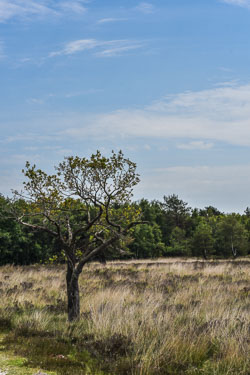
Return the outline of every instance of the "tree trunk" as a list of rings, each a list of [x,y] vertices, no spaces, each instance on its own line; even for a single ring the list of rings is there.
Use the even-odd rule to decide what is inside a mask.
[[[237,250],[235,249],[233,241],[233,237],[231,235],[231,244],[232,254],[235,259],[237,255]]]
[[[207,250],[205,245],[204,244],[203,251],[203,256],[206,261],[207,259]]]
[[[79,291],[79,287],[78,283],[79,275],[74,274],[74,269],[71,264],[68,263],[67,268],[67,273],[66,277],[67,287],[68,307],[68,318],[69,322],[79,319],[80,313],[80,304]]]
[[[206,261],[207,259],[207,253],[206,248],[203,248],[203,256]]]

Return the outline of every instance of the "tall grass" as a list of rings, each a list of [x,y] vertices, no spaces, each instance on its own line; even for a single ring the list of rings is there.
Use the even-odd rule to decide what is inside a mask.
[[[81,307],[81,320],[73,324],[67,324],[65,284],[65,271],[63,266],[0,267],[0,325],[11,328],[9,339],[10,346],[19,343],[19,351],[30,357],[30,361],[36,361],[36,351],[43,354],[37,357],[37,362],[43,360],[48,369],[58,370],[58,374],[99,374],[97,373],[144,375],[162,374],[247,375],[249,370],[249,311],[250,307],[249,294],[249,260],[225,261],[204,261],[170,259],[166,261],[109,262],[105,267],[98,264],[91,264],[86,267],[80,279]],[[65,364],[61,366],[46,359],[63,355]],[[24,339],[33,341],[34,352],[25,351]],[[48,352],[48,342],[57,342],[60,347],[52,346]],[[75,369],[74,373],[71,366],[74,362]]]

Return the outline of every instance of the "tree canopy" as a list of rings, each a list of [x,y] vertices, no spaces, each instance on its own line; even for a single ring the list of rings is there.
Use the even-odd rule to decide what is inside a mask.
[[[89,159],[76,157],[67,158],[57,166],[55,174],[49,175],[28,163],[23,171],[26,179],[23,192],[16,193],[15,199],[11,200],[0,195],[0,264],[26,264],[55,261],[66,262],[72,259],[75,268],[79,270],[88,261],[97,260],[103,262],[107,259],[142,258],[151,258],[165,256],[193,256],[207,258],[215,258],[244,256],[250,254],[250,221],[249,208],[242,214],[227,214],[210,205],[202,209],[188,207],[187,203],[174,194],[164,196],[162,201],[142,199],[136,202],[132,202],[132,190],[139,180],[135,164],[124,157],[122,153],[112,154],[110,158],[105,158],[98,152]],[[142,225],[134,225],[141,221],[147,223]]]
[[[69,320],[75,320],[79,315],[79,301],[78,278],[85,264],[96,256],[104,257],[106,251],[113,247],[118,252],[120,248],[119,243],[126,241],[126,237],[131,231],[134,226],[140,223],[140,210],[135,206],[129,204],[132,196],[133,188],[139,181],[139,177],[136,171],[136,164],[125,158],[122,152],[117,153],[113,152],[109,158],[103,156],[98,151],[89,158],[71,157],[65,158],[55,169],[55,173],[50,175],[28,162],[23,172],[26,178],[23,192],[15,192],[15,203],[12,207],[12,213],[18,223],[34,231],[41,231],[46,233],[57,242],[57,248],[65,256],[67,264],[67,285]]]

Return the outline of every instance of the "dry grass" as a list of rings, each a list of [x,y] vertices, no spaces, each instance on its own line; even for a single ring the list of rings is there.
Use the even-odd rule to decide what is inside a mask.
[[[100,374],[101,369],[106,373],[120,375],[124,374],[143,375],[160,374],[247,375],[249,367],[249,312],[250,308],[249,293],[249,260],[225,261],[204,261],[167,259],[169,260],[151,261],[111,262],[105,267],[94,263],[87,266],[84,270],[80,280],[81,300],[81,318],[79,322],[72,325],[67,324],[64,267],[51,266],[15,267],[8,266],[0,268],[0,324],[11,327],[10,343],[16,341],[24,342],[23,337],[30,341],[33,337],[34,350],[39,351],[52,340],[65,343],[66,347],[59,346],[58,351],[64,351],[64,356],[80,366],[75,372],[67,372],[66,367],[61,370],[47,361],[45,365],[52,370],[57,370],[59,374]],[[34,362],[35,352],[29,358]],[[34,343],[38,336],[40,345]],[[97,358],[99,365],[91,358]],[[89,370],[85,370],[87,361]],[[42,351],[47,356],[52,354]],[[89,358],[86,351],[91,354]]]

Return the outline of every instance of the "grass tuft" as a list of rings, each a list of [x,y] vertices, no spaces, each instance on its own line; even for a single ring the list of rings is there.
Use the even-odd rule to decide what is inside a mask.
[[[65,283],[65,271],[63,266],[39,266],[19,267],[7,266],[0,268],[1,299],[0,304],[0,329],[9,331],[4,342],[4,346],[27,360],[22,364],[27,367],[41,367],[58,374],[155,375],[248,375],[249,364],[249,260],[225,261],[206,261],[170,259],[158,261],[111,262],[105,267],[94,263],[87,266],[80,277],[81,317],[79,321],[72,324],[67,323]]]

